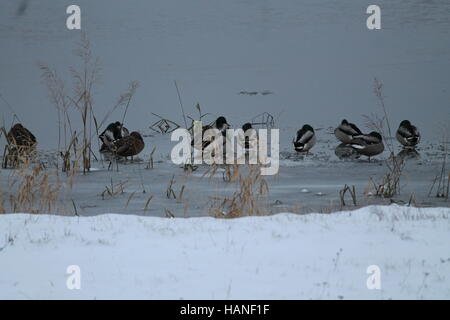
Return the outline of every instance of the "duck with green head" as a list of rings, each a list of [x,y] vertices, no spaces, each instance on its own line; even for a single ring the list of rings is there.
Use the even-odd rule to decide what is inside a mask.
[[[406,148],[415,148],[416,146],[420,141],[420,134],[416,126],[412,125],[410,121],[408,120],[403,120],[400,124],[398,130],[397,128],[396,136],[397,140]]]
[[[350,145],[354,150],[360,154],[368,157],[370,162],[371,157],[381,154],[384,150],[384,145],[382,137],[380,133],[374,131],[368,134],[360,135],[356,138],[351,141]]]
[[[316,144],[316,137],[314,129],[308,124],[305,124],[301,129],[297,131],[297,134],[295,139],[293,140],[294,150],[301,153],[306,153],[308,154],[310,149]]]

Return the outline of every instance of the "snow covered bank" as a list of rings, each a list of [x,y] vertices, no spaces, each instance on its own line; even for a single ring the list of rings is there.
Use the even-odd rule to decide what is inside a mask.
[[[280,214],[268,217],[255,217],[230,220],[207,218],[174,219],[117,215],[110,214],[92,217],[70,217],[20,214],[0,215],[0,298],[40,299],[45,298],[85,298],[90,299],[115,298],[232,299],[248,298],[265,299],[299,299],[318,298],[327,299],[450,298],[450,208],[419,209],[395,206],[385,207],[373,206],[350,212],[345,212],[328,215],[306,215]],[[81,272],[81,290],[69,290],[66,285],[67,277],[66,270],[69,265],[79,265]],[[369,276],[366,272],[369,265],[376,265],[380,268],[381,290],[368,290],[366,283]]]

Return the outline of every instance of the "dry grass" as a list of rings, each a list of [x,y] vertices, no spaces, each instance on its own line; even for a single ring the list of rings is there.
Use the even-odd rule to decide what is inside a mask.
[[[435,197],[440,198],[445,198],[447,201],[449,197],[450,181],[450,172],[447,172],[447,157],[449,150],[448,151],[449,142],[450,130],[448,126],[444,126],[441,133],[442,137],[442,150],[443,154],[442,159],[442,164],[438,175],[434,179],[428,195],[429,197],[433,192],[434,188],[436,185]]]
[[[375,114],[365,115],[366,125],[369,129],[379,132],[382,136],[384,143],[390,154],[389,158],[385,161],[388,171],[380,181],[376,182],[372,179],[370,179],[373,189],[369,192],[376,196],[387,198],[391,198],[400,193],[400,179],[406,163],[403,158],[397,157],[394,155],[395,150],[392,138],[393,138],[389,119],[383,95],[383,85],[376,77],[374,80],[374,93],[378,100],[383,113],[383,117],[380,117]]]
[[[354,206],[357,206],[356,195],[356,189],[354,185],[351,187],[346,184],[343,189],[342,188],[339,192],[341,204],[341,208],[345,206],[346,206],[345,199],[345,194],[348,192],[350,194]]]
[[[91,157],[96,158],[93,148],[93,141],[97,141],[98,147],[100,147],[100,140],[93,137],[98,137],[100,129],[115,110],[121,107],[125,108],[122,118],[122,123],[124,122],[131,100],[140,84],[136,81],[131,81],[129,87],[126,92],[121,94],[116,104],[109,110],[101,121],[97,119],[94,108],[93,94],[100,78],[100,59],[93,56],[90,41],[83,32],[75,54],[79,61],[78,65],[69,69],[72,81],[72,90],[67,90],[65,84],[54,70],[44,63],[37,64],[42,72],[42,81],[47,89],[50,101],[55,106],[58,122],[58,150],[62,160],[62,172],[68,172],[75,167],[82,169],[83,173],[89,172],[91,167]],[[78,131],[73,128],[71,118],[73,112],[81,116],[82,128]],[[77,164],[81,160],[81,165]]]
[[[47,170],[41,165],[32,167],[31,162],[27,160],[20,168],[14,172],[13,178],[9,184],[9,194],[7,194],[9,207],[7,208],[3,199],[3,193],[0,194],[0,212],[43,213],[54,213],[61,212],[62,207],[60,199],[61,194],[62,184],[56,172],[51,172]],[[55,182],[51,181],[54,176]]]
[[[93,102],[92,93],[98,81],[100,69],[98,58],[93,58],[89,41],[86,35],[82,33],[81,40],[75,53],[81,62],[79,68],[71,67],[70,70],[73,82],[73,95],[66,91],[66,86],[55,70],[43,63],[39,63],[38,65],[42,73],[42,81],[47,88],[50,101],[56,108],[58,119],[58,148],[63,161],[62,169],[64,173],[70,170],[71,149],[76,159],[81,158],[83,171],[85,173],[90,170],[92,149],[92,123],[97,123],[93,109]],[[83,127],[79,133],[73,130],[70,115],[70,106],[81,115]],[[81,134],[82,138],[79,148],[82,157],[77,157],[77,147],[74,143]]]
[[[128,180],[122,181],[117,182],[119,183],[114,183],[112,177],[110,183],[110,184],[105,186],[105,188],[101,193],[102,200],[104,200],[114,198],[118,195],[124,193],[126,185],[128,184]],[[129,201],[131,200],[130,198]]]
[[[171,199],[171,198],[175,199],[177,198],[175,192],[173,188],[173,186],[176,181],[175,180],[175,176],[173,175],[170,181],[166,191],[166,195],[167,199]]]
[[[151,195],[147,200],[144,207],[143,211],[146,212],[148,209],[150,203],[153,198],[153,195]]]
[[[0,189],[0,214],[2,214],[6,213],[6,212],[3,196],[3,192],[1,188]]]
[[[231,165],[228,175],[228,181],[237,181],[238,185],[238,190],[229,197],[216,197],[211,199],[211,203],[208,210],[210,215],[219,218],[235,218],[247,216],[257,216],[266,215],[270,213],[266,200],[269,190],[268,185],[265,179],[263,179],[260,173],[260,166],[256,165],[250,165],[246,168],[247,173],[245,173],[240,169],[241,165]],[[218,169],[211,171],[214,172]]]
[[[149,160],[145,169],[153,169],[154,167],[154,161],[153,156],[156,149],[156,146],[154,146],[150,154]]]

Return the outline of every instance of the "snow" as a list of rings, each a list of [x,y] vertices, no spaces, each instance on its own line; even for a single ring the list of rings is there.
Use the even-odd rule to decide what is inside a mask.
[[[25,299],[100,299],[131,298],[144,299],[353,299],[450,299],[450,237],[449,208],[416,208],[393,205],[389,206],[371,206],[356,210],[329,214],[298,215],[286,213],[263,217],[249,217],[230,220],[205,217],[198,218],[176,219],[110,214],[88,217],[74,217],[47,215],[11,214],[0,216],[0,298]],[[66,286],[68,265],[78,265],[81,269],[81,290],[69,290]],[[369,290],[365,284],[369,276],[366,272],[369,265],[377,265],[381,271],[381,290]]]

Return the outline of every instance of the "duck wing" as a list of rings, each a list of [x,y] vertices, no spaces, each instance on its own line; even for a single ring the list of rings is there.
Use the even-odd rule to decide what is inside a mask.
[[[115,153],[120,156],[125,157],[132,156],[136,155],[142,151],[145,145],[143,141],[136,138],[131,135],[115,141],[113,144],[115,148]]]
[[[366,148],[368,144],[367,143],[363,135],[362,137],[356,138],[351,141],[350,146],[355,149],[359,149],[360,150]]]
[[[121,156],[128,156],[129,152],[130,153],[132,145],[133,145],[133,137],[129,136],[126,137],[118,140],[117,140],[112,143],[113,149],[114,152]]]
[[[420,139],[420,134],[417,128],[418,127],[413,126],[412,125],[410,130],[411,132],[411,136],[406,139],[411,140],[416,140],[418,142]]]
[[[305,130],[301,129],[300,131],[299,129],[297,136],[296,143],[306,144],[313,138],[314,134],[314,132],[307,130]]]
[[[344,124],[339,126],[339,129],[344,133],[351,136],[360,135],[363,133],[361,131],[355,124],[351,123],[347,123],[349,124]]]
[[[354,124],[353,123],[349,123],[350,126],[354,132],[353,135],[361,135],[362,133],[360,129]]]
[[[413,134],[410,128],[404,126],[400,126],[398,129],[397,133],[402,137],[406,139],[410,138]]]
[[[368,145],[377,144],[381,142],[379,138],[369,135],[364,135],[359,138],[365,141],[364,142]]]

